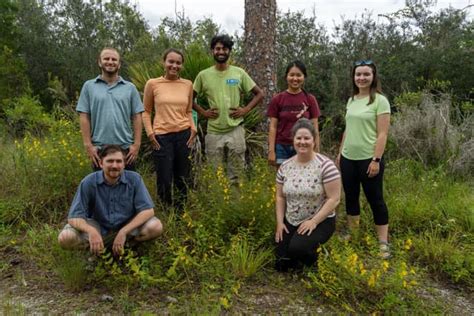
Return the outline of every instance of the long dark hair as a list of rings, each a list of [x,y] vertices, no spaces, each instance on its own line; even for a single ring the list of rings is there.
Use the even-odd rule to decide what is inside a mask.
[[[373,76],[373,80],[370,87],[370,92],[369,101],[368,105],[372,104],[375,100],[376,95],[377,93],[382,94],[382,91],[381,84],[378,78],[376,65],[371,61],[364,61],[360,62],[356,62],[353,67],[352,70],[351,74],[352,86],[353,87],[352,92],[352,98],[353,100],[355,95],[359,94],[359,88],[356,86],[354,76],[355,76],[355,72],[358,67],[366,66],[372,69]]]

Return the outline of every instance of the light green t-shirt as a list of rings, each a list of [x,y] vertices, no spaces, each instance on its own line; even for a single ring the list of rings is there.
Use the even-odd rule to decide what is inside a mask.
[[[219,112],[218,118],[208,120],[208,132],[212,134],[222,134],[231,131],[237,126],[242,123],[243,118],[233,119],[229,116],[230,109],[240,107],[241,94],[250,92],[256,84],[242,68],[230,65],[225,71],[219,71],[213,66],[201,71],[196,78],[193,85],[194,91],[207,98],[210,108],[217,108]]]
[[[345,120],[346,121],[345,140],[343,145],[342,154],[345,158],[353,160],[361,160],[373,158],[377,135],[377,116],[386,113],[390,113],[390,105],[386,97],[380,94],[376,94],[376,98],[372,104],[368,105],[369,97],[360,99],[350,98],[347,104]]]

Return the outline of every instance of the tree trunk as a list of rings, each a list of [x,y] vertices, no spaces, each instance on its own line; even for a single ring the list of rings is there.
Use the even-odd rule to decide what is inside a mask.
[[[276,8],[277,10],[276,0],[245,0],[245,18],[244,22],[245,26],[244,43],[244,59],[247,71],[257,84],[257,85],[263,89],[265,96],[262,107],[261,105],[262,112],[266,111],[268,105],[273,95],[276,91],[276,39]],[[267,124],[262,124],[261,129],[267,131]]]

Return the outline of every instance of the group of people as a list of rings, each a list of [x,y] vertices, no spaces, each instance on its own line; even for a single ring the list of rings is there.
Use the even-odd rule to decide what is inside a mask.
[[[198,73],[194,83],[179,76],[186,58],[180,50],[167,49],[163,56],[164,75],[147,81],[143,94],[143,103],[135,86],[118,75],[122,59],[115,48],[105,48],[101,51],[98,62],[102,74],[84,84],[77,105],[84,146],[95,170],[81,181],[69,211],[68,222],[57,238],[61,246],[68,249],[87,248],[96,255],[109,245],[115,254],[121,254],[127,242],[143,241],[155,238],[163,232],[163,224],[154,214],[154,204],[141,176],[135,172],[135,163],[139,152],[143,126],[152,146],[158,197],[163,204],[181,209],[186,199],[191,170],[190,155],[197,133],[192,114],[193,109],[208,121],[205,139],[206,160],[213,166],[223,165],[231,182],[236,183],[245,166],[245,131],[242,125],[244,116],[262,101],[265,94],[244,70],[228,63],[234,42],[228,35],[216,35],[211,41],[210,48],[216,64]],[[313,265],[317,259],[317,248],[331,237],[335,230],[335,209],[340,200],[342,182],[346,196],[346,207],[349,229],[357,229],[360,214],[359,199],[361,184],[372,209],[382,256],[387,259],[390,255],[388,240],[388,213],[383,197],[383,156],[390,119],[390,105],[381,93],[375,65],[371,60],[355,62],[352,73],[353,93],[347,103],[346,128],[336,163],[320,153],[318,118],[320,114],[317,99],[303,88],[307,73],[305,65],[299,61],[291,62],[286,69],[287,89],[275,95],[268,106],[267,114],[270,119],[268,162],[277,167],[276,186],[276,268],[281,271],[302,265]],[[210,105],[206,109],[194,102],[198,95],[205,97]],[[247,104],[242,104],[244,95],[252,92],[253,96]]]

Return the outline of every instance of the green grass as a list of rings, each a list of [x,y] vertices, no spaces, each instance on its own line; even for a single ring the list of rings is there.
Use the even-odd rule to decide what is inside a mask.
[[[362,203],[362,220],[360,232],[351,243],[341,242],[336,234],[321,251],[318,272],[311,269],[301,274],[280,275],[272,271],[273,253],[275,173],[263,159],[255,159],[248,174],[238,186],[231,186],[222,170],[212,170],[201,165],[194,169],[196,186],[191,189],[188,201],[183,212],[157,207],[156,212],[166,228],[162,237],[141,246],[142,257],[128,251],[120,260],[114,260],[107,252],[93,263],[87,262],[88,252],[67,252],[58,247],[57,238],[78,183],[91,170],[83,151],[76,124],[59,122],[48,137],[42,139],[26,138],[15,143],[5,143],[0,158],[3,165],[0,175],[4,180],[0,185],[0,251],[5,254],[17,251],[36,271],[61,284],[61,289],[67,293],[79,293],[85,289],[98,293],[110,293],[120,302],[113,311],[126,314],[139,313],[219,314],[224,312],[273,311],[272,307],[258,304],[251,294],[258,289],[287,304],[293,304],[281,298],[280,293],[308,306],[320,304],[327,311],[340,312],[383,313],[396,310],[402,313],[450,313],[450,306],[441,306],[433,299],[419,297],[419,292],[428,287],[427,280],[452,283],[466,289],[473,287],[473,222],[474,196],[468,184],[452,178],[441,169],[426,170],[416,163],[408,160],[392,161],[387,166],[385,189],[390,215],[390,227],[394,257],[386,265],[378,256],[371,214],[366,202]],[[146,184],[155,199],[155,176],[147,165],[140,168]],[[21,271],[3,261],[0,265],[0,274]],[[3,301],[3,310],[22,309],[21,305],[7,301]],[[338,231],[344,227],[344,216],[338,216]],[[167,300],[168,296],[175,297],[179,301]],[[342,205],[337,212],[342,213]]]

